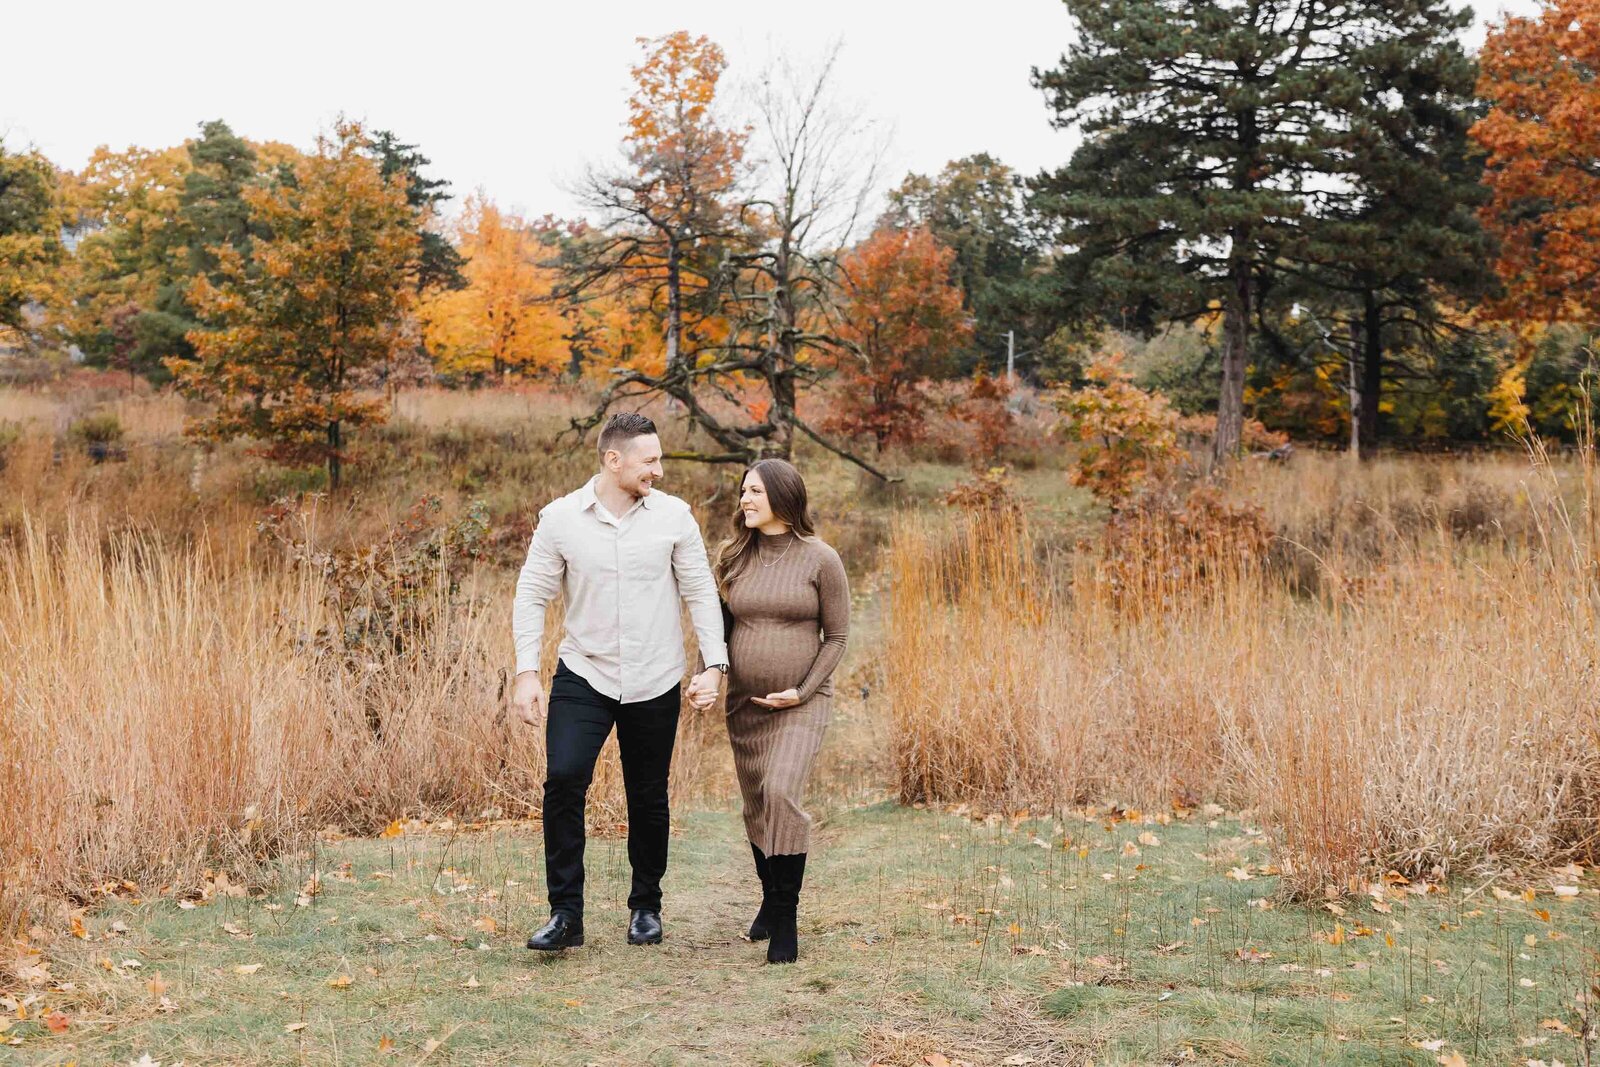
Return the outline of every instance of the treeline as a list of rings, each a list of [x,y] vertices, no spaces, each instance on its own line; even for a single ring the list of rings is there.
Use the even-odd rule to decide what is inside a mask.
[[[1234,454],[1246,415],[1274,429],[1367,449],[1394,438],[1472,439],[1524,428],[1568,436],[1589,375],[1600,294],[1600,0],[1548,0],[1537,18],[1505,20],[1475,57],[1460,42],[1471,16],[1436,1],[1065,0],[1078,32],[1057,66],[1032,72],[1054,125],[1079,132],[1080,146],[1060,169],[1025,178],[986,154],[953,161],[935,175],[909,175],[882,198],[871,122],[835,101],[829,62],[804,70],[780,62],[735,109],[723,85],[726,57],[712,41],[680,32],[642,44],[619,165],[585,175],[583,219],[522,219],[475,192],[447,225],[439,212],[449,193],[417,146],[343,122],[311,151],[245,141],[220,121],[174,149],[100,150],[78,174],[0,145],[0,329],[32,351],[76,349],[86,361],[177,385],[215,403],[198,434],[263,438],[282,460],[327,462],[335,480],[349,428],[383,415],[373,390],[423,379],[467,385],[514,376],[588,377],[603,385],[602,407],[651,393],[673,396],[699,431],[706,459],[786,453],[800,435],[848,455],[915,435],[930,380],[977,376],[974,403],[993,401],[1008,354],[1025,382],[1080,384],[1097,354],[1123,347],[1142,384],[1165,391],[1185,413],[1216,413],[1215,455]],[[843,380],[821,407],[802,400],[825,376]]]

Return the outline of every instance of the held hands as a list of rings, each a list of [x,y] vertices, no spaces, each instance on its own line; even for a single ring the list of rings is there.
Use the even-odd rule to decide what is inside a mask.
[[[764,698],[758,697],[751,698],[753,703],[770,709],[779,710],[796,706],[801,702],[797,688],[791,688],[780,692],[772,693]]]
[[[706,710],[716,703],[719,693],[723,673],[714,666],[703,671],[691,680],[687,693],[688,702],[698,710]]]
[[[544,695],[538,671],[530,670],[517,675],[513,684],[510,701],[512,713],[520,721],[526,724],[536,726],[543,722],[545,716]]]

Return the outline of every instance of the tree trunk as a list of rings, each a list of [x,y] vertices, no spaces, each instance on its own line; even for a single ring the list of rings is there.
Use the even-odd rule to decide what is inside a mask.
[[[667,267],[667,280],[668,302],[666,320],[666,372],[669,377],[678,369],[681,325],[681,253],[675,236],[668,244]]]
[[[797,397],[795,375],[798,364],[798,354],[795,349],[797,314],[791,294],[791,252],[788,232],[786,229],[779,246],[773,274],[776,284],[772,299],[772,321],[768,328],[773,332],[768,349],[775,364],[769,371],[769,387],[772,393],[772,406],[770,416],[774,429],[763,451],[767,454],[788,460],[792,453]]]
[[[1350,408],[1350,426],[1348,452],[1353,458],[1359,458],[1361,454],[1363,411],[1364,406],[1358,371],[1360,365],[1361,333],[1359,324],[1352,321],[1349,325],[1349,349],[1347,357],[1348,380],[1347,391]]]
[[[1235,459],[1240,449],[1243,417],[1243,393],[1248,341],[1248,318],[1250,311],[1250,274],[1249,261],[1243,254],[1246,233],[1242,229],[1233,236],[1232,282],[1225,308],[1225,339],[1222,357],[1222,376],[1212,457],[1213,468]]]
[[[1381,313],[1376,293],[1369,291],[1364,296],[1365,303],[1362,330],[1363,351],[1360,414],[1360,434],[1366,457],[1375,454],[1379,443],[1380,405],[1384,368]]]
[[[329,448],[328,461],[329,482],[331,491],[337,491],[341,484],[341,471],[342,465],[340,452],[341,446],[341,425],[338,420],[328,423],[327,436]]]

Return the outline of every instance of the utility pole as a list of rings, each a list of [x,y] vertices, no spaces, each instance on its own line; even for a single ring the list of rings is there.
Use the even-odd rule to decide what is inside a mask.
[[[1015,386],[1014,360],[1014,330],[1008,329],[1007,334],[1007,380],[1008,386]]]

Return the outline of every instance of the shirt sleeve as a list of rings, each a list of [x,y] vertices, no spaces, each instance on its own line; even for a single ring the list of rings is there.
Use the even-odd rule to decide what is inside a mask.
[[[831,676],[841,660],[847,644],[850,613],[850,598],[847,575],[841,560],[835,552],[827,550],[819,568],[818,579],[820,624],[822,640],[817,656],[798,689],[799,698],[802,703],[811,699],[817,691]]]
[[[547,606],[560,590],[565,571],[565,561],[556,545],[551,529],[551,522],[543,512],[531,540],[527,558],[519,574],[513,607],[512,629],[516,658],[516,673],[539,669],[540,664]]]
[[[701,534],[692,513],[686,508],[682,513],[680,533],[674,545],[672,558],[675,577],[681,597],[688,604],[691,620],[696,632],[701,664],[726,664],[728,660],[720,601]]]

